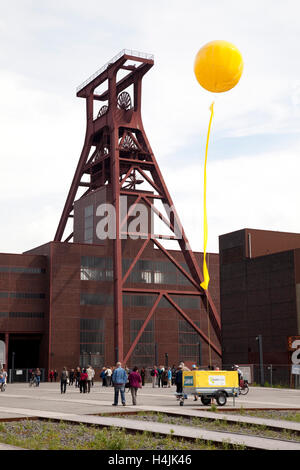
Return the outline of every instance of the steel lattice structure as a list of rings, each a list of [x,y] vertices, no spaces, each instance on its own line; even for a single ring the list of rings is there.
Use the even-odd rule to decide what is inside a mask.
[[[74,203],[78,195],[79,188],[85,188],[84,196],[106,185],[112,188],[112,201],[116,211],[116,237],[113,241],[115,331],[115,346],[117,353],[117,359],[126,363],[133,351],[162,298],[166,299],[216,353],[221,357],[221,350],[194,322],[189,316],[173,299],[171,295],[195,295],[200,297],[207,310],[211,324],[219,341],[221,337],[220,330],[220,317],[209,293],[200,287],[203,277],[183,229],[179,238],[175,227],[181,227],[180,221],[175,209],[171,214],[165,215],[155,207],[154,201],[158,200],[170,207],[174,205],[144,130],[141,113],[142,78],[154,64],[153,56],[132,51],[124,50],[76,89],[77,96],[85,98],[87,121],[85,139],[82,151],[60,220],[54,240],[69,242],[73,236],[72,232],[63,239],[68,220],[73,217]],[[136,206],[140,203],[144,204],[172,230],[174,239],[178,239],[179,246],[190,272],[186,271],[159,240],[166,237],[148,232],[139,243],[137,252],[126,274],[122,274],[122,228]],[[126,287],[125,282],[149,243],[153,243],[190,282],[191,290],[165,290],[159,285],[154,289]],[[122,296],[126,294],[156,294],[156,299],[133,343],[128,351],[124,351],[123,330],[123,313]],[[135,199],[124,220],[120,220],[120,198],[123,194]],[[139,186],[143,181],[152,187],[150,191],[140,190]],[[99,101],[105,103],[94,117],[95,112],[94,105]],[[100,93],[96,90],[106,82],[108,86]],[[133,100],[127,91],[130,86],[133,91]],[[117,81],[117,75],[121,70],[124,76]]]

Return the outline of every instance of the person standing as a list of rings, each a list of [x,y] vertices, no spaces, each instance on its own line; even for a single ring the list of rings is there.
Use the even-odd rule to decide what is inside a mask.
[[[80,380],[81,370],[79,366],[76,368],[75,379],[75,387],[79,387],[80,384]]]
[[[103,387],[106,386],[106,367],[103,367],[101,373],[100,372],[100,377],[102,380],[102,385]]]
[[[112,372],[111,368],[108,366],[106,369],[105,373],[106,385],[107,387],[111,386],[111,382]]]
[[[136,406],[137,390],[142,387],[142,380],[141,376],[138,371],[138,367],[134,367],[132,371],[130,373],[128,377],[130,390],[131,391],[132,399],[132,404]]]
[[[182,381],[183,373],[182,375],[183,370],[183,366],[180,364],[177,369],[175,379],[176,391],[177,395],[178,393],[177,400],[179,400],[179,395],[182,395],[183,391]]]
[[[63,369],[60,376],[60,383],[61,393],[66,393],[66,387],[68,379],[68,372],[66,367],[63,367]]]
[[[93,375],[93,370],[91,366],[89,364],[88,367],[86,371],[87,373],[87,392],[90,393],[91,386]]]
[[[49,375],[50,381],[52,384],[54,377],[54,371],[52,370],[50,370]]]
[[[84,368],[81,373],[80,376],[80,384],[79,382],[80,389],[80,393],[86,393],[87,391],[87,385],[88,375],[85,368]]]
[[[53,373],[54,379],[55,383],[56,382],[58,375],[58,374],[57,370],[54,370],[54,375]]]
[[[167,374],[167,387],[169,388],[171,387],[172,379],[172,371],[171,367],[168,367]]]
[[[158,375],[157,366],[154,366],[152,369],[150,375],[151,373],[152,381],[152,388],[155,388],[157,377]]]
[[[73,385],[74,381],[74,369],[71,369],[69,376],[69,385]]]
[[[158,376],[157,374],[158,387],[160,388],[161,385],[163,387],[162,377],[164,369],[163,366],[160,366],[157,370],[157,372]]]
[[[121,395],[122,406],[126,406],[125,393],[125,385],[127,381],[127,374],[123,368],[121,367],[121,363],[117,361],[116,367],[112,375],[112,380],[114,388],[114,401],[113,406],[117,406],[118,404],[119,392]]]

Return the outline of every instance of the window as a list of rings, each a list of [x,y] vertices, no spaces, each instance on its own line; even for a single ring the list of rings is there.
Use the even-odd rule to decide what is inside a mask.
[[[12,318],[44,318],[44,313],[42,312],[9,312],[9,317]]]
[[[112,295],[105,293],[81,293],[80,296],[80,305],[113,305],[113,295]]]
[[[149,260],[138,260],[129,276],[128,281],[134,283],[151,283],[158,284],[181,285],[191,285],[190,281],[186,278],[172,262],[155,260],[157,261]],[[126,273],[133,260],[131,259],[123,260],[123,275]],[[189,273],[188,266],[184,263],[180,263],[183,268]]]
[[[113,263],[112,258],[106,258],[83,256],[81,259],[81,265],[80,276],[81,280],[100,281],[113,281]]]
[[[10,298],[14,298],[31,299],[43,299],[45,298],[45,294],[41,293],[29,293],[15,292],[11,292],[10,294]]]
[[[0,266],[0,272],[16,273],[29,274],[37,274],[44,273],[47,271],[43,268],[31,267],[6,267]]]
[[[133,364],[140,368],[143,367],[149,367],[153,365],[155,358],[155,348],[154,325],[154,321],[152,318],[148,323],[137,344],[133,352],[131,360],[132,364]],[[130,335],[131,343],[133,342],[137,335],[145,320],[135,319],[130,321]]]
[[[84,208],[84,242],[87,243],[93,243],[93,234],[94,224],[93,209],[93,205],[91,205]]]
[[[191,360],[195,362],[199,362],[199,358],[200,352],[199,354],[200,346],[199,347],[200,340],[200,336],[188,322],[184,320],[179,320],[179,326],[178,330],[179,338],[179,352],[180,360]],[[200,327],[200,321],[194,321],[196,326]]]
[[[80,367],[86,367],[90,364],[94,367],[101,367],[104,365],[105,345],[105,323],[103,319],[92,319],[80,318]]]
[[[130,307],[128,306],[135,307],[133,306],[139,307],[143,307],[152,306],[157,296],[155,295],[147,295],[139,294],[141,295],[124,294],[123,297],[123,305],[126,306]]]

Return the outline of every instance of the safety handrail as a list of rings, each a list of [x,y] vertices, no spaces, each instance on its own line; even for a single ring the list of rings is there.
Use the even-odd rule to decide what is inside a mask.
[[[121,51],[104,65],[80,85],[79,85],[76,90],[77,94],[80,91],[108,68],[108,66],[114,63],[123,56],[125,55],[129,55],[149,60],[153,60],[154,59],[154,55],[133,50],[125,49]]]

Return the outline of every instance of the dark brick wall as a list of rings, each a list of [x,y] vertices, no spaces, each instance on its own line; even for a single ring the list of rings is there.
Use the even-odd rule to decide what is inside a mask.
[[[297,333],[297,318],[295,276],[294,250],[281,252],[249,259],[241,255],[246,253],[245,246],[247,239],[244,230],[220,237],[220,286],[223,360],[223,364],[244,363],[259,363],[258,345],[255,338],[260,333],[263,337],[264,362],[275,364],[289,364],[289,358],[287,350],[287,337]],[[232,253],[240,252],[241,256],[228,257],[228,250],[232,250]]]

